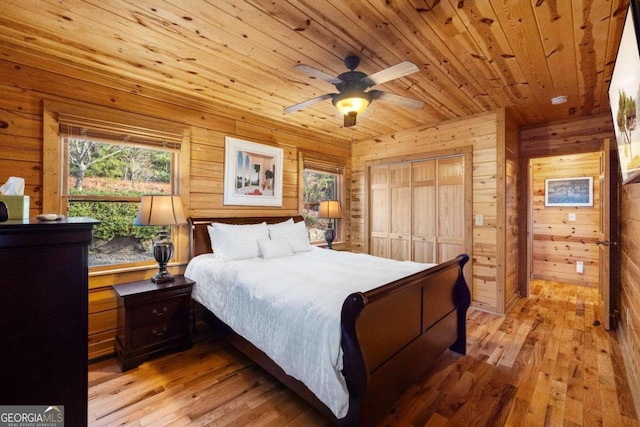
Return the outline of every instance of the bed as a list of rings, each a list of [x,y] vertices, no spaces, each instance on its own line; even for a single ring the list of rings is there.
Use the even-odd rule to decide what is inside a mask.
[[[274,351],[264,347],[262,341],[278,341],[277,325],[251,335],[253,330],[263,323],[261,315],[252,315],[243,321],[234,314],[239,311],[254,313],[251,304],[267,305],[255,295],[283,288],[288,279],[279,273],[260,276],[261,267],[278,268],[278,272],[287,271],[288,264],[299,264],[311,276],[325,276],[314,272],[311,259],[326,259],[327,265],[336,264],[338,272],[341,265],[358,263],[370,256],[314,248],[285,257],[277,256],[271,259],[273,252],[264,247],[264,258],[227,261],[216,260],[212,252],[212,240],[208,229],[213,223],[233,225],[268,224],[273,239],[276,227],[293,222],[302,228],[303,217],[277,217],[239,218],[189,218],[191,260],[184,274],[196,281],[194,300],[205,307],[206,319],[215,324],[223,323],[229,332],[225,338],[270,373],[334,421],[339,426],[373,425],[384,416],[400,395],[423,376],[446,349],[464,354],[466,349],[466,312],[470,303],[470,295],[462,270],[469,257],[464,254],[444,263],[427,267],[414,263],[377,259],[379,267],[365,267],[359,275],[374,278],[370,289],[359,291],[352,278],[343,283],[345,296],[329,291],[303,296],[302,286],[293,286],[303,299],[304,311],[297,317],[289,305],[278,302],[292,329],[315,328],[315,324],[306,320],[310,312],[329,311],[336,317],[336,326],[329,326],[330,333],[301,331],[303,337],[316,336],[336,342],[340,353],[327,356],[333,362],[334,375],[346,391],[331,392],[333,399],[327,399],[326,390],[296,373],[293,360],[299,352],[304,359],[315,357],[314,342],[298,344],[302,348],[294,351],[290,345],[283,350]],[[241,297],[236,295],[237,285],[219,290],[205,290],[204,283],[210,281],[216,283],[240,276],[249,283],[250,292],[243,288]],[[374,283],[385,279],[385,274],[397,267],[386,262],[398,264],[398,270],[410,272],[385,283]],[[339,274],[327,275],[334,281],[341,277],[349,278],[351,273]],[[229,308],[237,300],[244,310]],[[260,334],[270,335],[267,340],[260,340]],[[268,294],[264,300],[274,300]],[[200,265],[210,269],[206,273]],[[339,399],[347,399],[342,406]],[[306,276],[298,282],[307,282]],[[214,296],[202,296],[208,292]]]

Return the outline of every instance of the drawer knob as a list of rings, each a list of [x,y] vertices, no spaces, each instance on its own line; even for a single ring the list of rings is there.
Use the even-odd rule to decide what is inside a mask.
[[[163,331],[158,331],[155,329],[152,330],[152,334],[159,337],[165,334],[167,330],[167,326],[163,326],[165,327],[161,330]]]
[[[152,313],[159,317],[164,315],[167,311],[167,307],[165,305],[162,310],[157,310],[159,309],[155,308],[152,310]]]

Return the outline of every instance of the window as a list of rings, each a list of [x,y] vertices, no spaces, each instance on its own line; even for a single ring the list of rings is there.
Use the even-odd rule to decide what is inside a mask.
[[[333,163],[324,162],[309,160],[305,159],[303,173],[303,199],[302,214],[305,219],[311,242],[314,243],[322,243],[325,241],[323,232],[328,226],[330,219],[318,218],[318,208],[321,201],[328,200],[341,200],[342,184],[342,168]],[[342,240],[341,219],[336,219],[333,224],[336,230],[336,241]]]
[[[67,137],[63,139],[67,162],[63,182],[64,195],[67,202],[67,215],[74,217],[92,217],[102,222],[94,228],[93,239],[89,255],[89,266],[93,267],[118,264],[126,264],[153,260],[151,244],[160,227],[142,227],[133,225],[140,204],[141,196],[147,194],[172,194],[172,161],[174,157],[171,152],[157,149],[127,145],[115,142],[101,142],[83,138]]]
[[[130,114],[119,115],[110,111],[105,117],[122,121],[103,121],[99,112],[93,118],[76,116],[69,112],[54,111],[50,105],[45,105],[45,129],[55,128],[55,132],[44,132],[45,150],[44,166],[46,176],[59,177],[59,180],[44,180],[43,212],[57,212],[72,216],[81,216],[94,218],[102,222],[94,227],[93,241],[89,249],[89,265],[94,272],[109,271],[138,266],[145,268],[156,264],[152,254],[152,243],[158,231],[158,227],[133,226],[142,195],[179,194],[178,172],[181,158],[183,130],[172,124]],[[172,230],[172,238],[175,247],[174,258],[182,261],[186,255],[176,243],[176,230]]]

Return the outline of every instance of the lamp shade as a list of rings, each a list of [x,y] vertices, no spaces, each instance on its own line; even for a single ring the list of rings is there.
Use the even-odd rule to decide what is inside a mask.
[[[340,94],[334,97],[332,102],[334,105],[342,114],[347,115],[350,113],[362,113],[372,101],[371,95],[365,92],[357,91],[348,91]]]
[[[318,218],[327,218],[331,219],[338,218],[342,218],[342,214],[341,205],[340,201],[334,200],[329,200],[327,201],[321,201],[319,206],[318,213]]]
[[[133,225],[150,226],[165,226],[182,224],[187,222],[184,213],[180,196],[162,195],[148,195],[142,197],[140,207]]]

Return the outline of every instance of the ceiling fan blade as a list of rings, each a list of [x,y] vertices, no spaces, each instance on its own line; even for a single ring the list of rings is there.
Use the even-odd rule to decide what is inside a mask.
[[[419,109],[424,106],[424,102],[422,101],[406,97],[378,90],[372,90],[368,92],[371,96],[374,99],[392,103],[398,105],[408,108],[413,109]]]
[[[362,79],[362,82],[369,86],[373,86],[414,73],[418,72],[419,70],[418,66],[413,63],[408,61],[404,61],[396,65],[387,68],[372,74]]]
[[[288,113],[294,112],[312,105],[327,99],[333,98],[337,94],[329,93],[330,94],[325,94],[302,102],[285,108],[284,108],[283,112]]]
[[[298,64],[293,66],[293,69],[307,74],[313,77],[315,77],[328,82],[334,85],[340,84],[344,82],[340,79],[313,67],[303,64]]]

